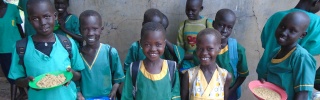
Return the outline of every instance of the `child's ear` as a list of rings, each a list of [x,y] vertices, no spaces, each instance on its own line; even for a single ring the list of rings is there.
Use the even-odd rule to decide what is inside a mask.
[[[312,3],[313,8],[314,7],[318,5],[317,4],[319,3],[319,0],[315,1]]]
[[[202,6],[201,5],[200,11],[202,11],[204,7]]]
[[[300,39],[304,38],[307,34],[307,32],[303,32],[301,36],[300,35]]]
[[[104,30],[104,26],[103,27],[102,25],[101,30]]]
[[[55,21],[56,20],[58,20],[57,13],[58,12],[54,12]]]

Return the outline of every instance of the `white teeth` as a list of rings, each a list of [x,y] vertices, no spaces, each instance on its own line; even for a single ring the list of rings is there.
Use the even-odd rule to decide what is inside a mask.
[[[63,9],[58,9],[58,11],[63,11]]]
[[[209,60],[209,58],[201,58],[201,60]]]

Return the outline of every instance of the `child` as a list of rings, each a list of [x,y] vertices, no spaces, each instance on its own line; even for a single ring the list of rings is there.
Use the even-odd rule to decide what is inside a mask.
[[[315,76],[316,66],[316,62],[312,55],[308,53],[308,51],[299,45],[297,41],[305,36],[306,36],[307,30],[310,20],[308,16],[303,12],[294,12],[287,14],[284,18],[280,23],[275,33],[275,35],[277,42],[281,47],[274,50],[269,57],[269,61],[267,65],[263,66],[268,69],[266,73],[262,74],[266,76],[262,78],[280,87],[285,90],[288,96],[288,100],[311,100],[312,98],[313,87]]]
[[[73,81],[79,80],[81,76],[77,71],[81,71],[84,67],[83,62],[81,59],[79,52],[73,40],[68,38],[64,36],[58,36],[53,33],[54,23],[56,16],[54,7],[52,3],[48,0],[30,0],[27,4],[27,8],[30,22],[36,30],[36,34],[28,37],[17,42],[12,56],[12,60],[11,67],[9,73],[9,78],[14,79],[17,86],[24,87],[28,87],[28,83],[38,76],[46,73],[60,71],[66,71],[72,72],[73,76],[72,81],[68,82],[67,86],[62,86],[50,89],[38,90],[32,89],[34,88],[29,88],[28,93],[28,100],[76,100],[76,87]],[[24,53],[18,52],[20,49],[24,49]],[[24,48],[19,46],[22,44],[25,44]],[[23,54],[23,57],[20,55]],[[24,43],[20,43],[24,41]]]
[[[123,90],[121,99],[124,100],[170,100],[180,100],[180,90],[179,75],[176,69],[176,63],[173,61],[161,59],[160,56],[164,53],[165,45],[166,45],[165,38],[165,30],[161,24],[154,22],[149,22],[144,24],[141,33],[141,45],[143,52],[146,57],[146,59],[139,61],[133,62],[126,73],[126,77]]]
[[[197,36],[197,46],[196,53],[198,57],[200,60],[200,65],[187,70],[183,75],[182,77],[181,88],[181,98],[184,100],[189,100],[187,99],[194,100],[228,100],[229,90],[230,83],[232,82],[232,74],[228,73],[228,71],[224,69],[219,67],[216,63],[216,57],[218,54],[220,50],[221,46],[221,37],[220,33],[216,30],[211,28],[207,28],[199,32]]]
[[[21,24],[22,22],[19,12],[19,10],[16,6],[12,4],[6,3],[2,0],[0,0],[0,45],[0,64],[3,72],[10,84],[11,98],[13,100],[15,96],[15,94],[14,90],[16,89],[16,85],[14,84],[14,80],[9,79],[8,76],[9,71],[11,62],[13,47],[12,47],[16,41],[22,39],[20,38],[25,36],[24,35]],[[23,90],[23,88],[19,88],[20,92],[20,93],[25,94],[25,93]]]
[[[69,36],[67,37],[71,37],[76,40],[77,46],[79,46],[79,42],[81,47],[82,42],[83,40],[81,35],[80,37],[79,26],[79,20],[75,15],[68,13],[67,9],[69,6],[69,0],[54,0],[55,7],[58,13],[58,21],[59,25],[57,26],[60,26],[59,29],[55,30],[54,33]]]
[[[277,27],[284,16],[291,12],[301,11],[302,12],[306,13],[310,18],[310,22],[309,26],[307,30],[307,34],[304,38],[299,41],[298,40],[298,44],[302,46],[304,48],[311,54],[315,56],[320,54],[320,34],[319,36],[320,30],[320,24],[319,26],[320,21],[320,17],[316,14],[315,13],[319,11],[320,7],[320,3],[319,0],[299,0],[299,3],[292,9],[284,11],[281,11],[274,14],[268,19],[261,34],[261,40],[262,46],[264,49],[263,55],[260,60],[257,68],[256,71],[258,75],[258,78],[261,78],[267,69],[266,67],[262,67],[268,62],[268,57],[275,48],[280,47],[279,44],[276,43],[276,39],[273,34],[274,34]]]
[[[139,61],[145,59],[146,57],[143,53],[143,51],[140,45],[140,41],[136,41],[138,42],[134,42],[131,46],[126,57],[124,65],[124,69],[125,71],[129,67],[132,62]],[[179,63],[183,60],[184,56],[184,50],[180,47],[173,44],[168,41],[166,41],[166,42],[164,54],[160,57],[167,60],[173,60]],[[169,23],[169,22],[165,15],[162,13],[157,9],[151,8],[146,11],[144,15],[144,19],[142,25],[143,25],[148,22],[154,22],[161,23],[164,27],[166,29]]]
[[[229,100],[236,100],[240,98],[241,94],[241,89],[239,88],[246,78],[248,76],[249,72],[247,65],[246,55],[245,52],[245,48],[238,43],[237,43],[236,39],[230,38],[228,37],[231,35],[233,27],[235,23],[236,19],[235,13],[232,10],[228,9],[222,9],[217,12],[215,19],[215,21],[212,26],[221,33],[221,50],[217,56],[216,61],[218,65],[225,69],[232,74],[233,79],[230,85],[229,94]]]
[[[193,62],[190,62],[193,58],[192,52],[196,49],[196,37],[199,31],[200,31],[206,28],[212,28],[212,20],[204,17],[202,17],[198,14],[203,10],[203,8],[202,4],[203,0],[187,0],[185,12],[188,18],[188,19],[181,23],[179,27],[177,42],[177,45],[184,48],[185,52],[185,61],[183,61],[182,67],[183,69],[187,69],[193,67]]]
[[[36,34],[36,32],[32,25],[31,24],[28,19],[27,6],[27,4],[28,0],[19,0],[18,6],[20,10],[22,10],[24,13],[24,28],[25,36],[28,36]]]
[[[107,44],[103,44],[99,42],[101,32],[104,28],[102,22],[101,16],[98,12],[91,10],[86,10],[80,14],[80,30],[83,37],[87,44],[81,49],[81,53],[83,60],[85,63],[85,69],[81,71],[81,92],[78,98],[97,98],[95,99],[106,97],[110,98],[115,98],[115,95],[120,83],[124,81],[125,77],[123,73],[122,67],[118,53],[116,49],[111,47]]]

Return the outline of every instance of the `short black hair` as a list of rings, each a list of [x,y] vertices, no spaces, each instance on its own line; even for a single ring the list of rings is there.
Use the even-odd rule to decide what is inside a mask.
[[[48,4],[49,7],[52,8],[53,11],[55,11],[55,7],[53,3],[49,0],[28,0],[27,3],[27,11],[29,15],[30,10],[29,12],[30,8],[31,8],[36,4],[44,3]]]
[[[163,15],[159,10],[154,8],[149,8],[151,9],[146,10],[144,14],[143,20],[143,24],[144,24],[151,21],[153,17],[159,17],[161,21],[163,19]]]
[[[83,19],[83,18],[91,16],[99,17],[97,18],[100,20],[100,24],[102,27],[102,19],[101,15],[97,12],[93,10],[87,10],[83,12],[80,14],[79,20],[80,24],[81,24],[81,23]]]
[[[215,20],[217,20],[217,18],[224,18],[224,16],[229,15],[233,16],[233,18],[234,16],[236,20],[236,15],[232,10],[228,9],[220,9],[216,14]]]
[[[195,2],[201,4],[202,7],[203,3],[203,0],[187,0],[187,3],[189,3],[193,2],[191,3]]]
[[[167,17],[163,12],[162,15],[163,19],[162,17],[162,23],[161,23],[164,27],[166,30],[169,25],[169,21]]]
[[[153,22],[148,22],[144,24],[141,30],[141,40],[145,34],[149,32],[146,31],[161,31],[165,37],[165,32],[166,32],[163,26],[164,25],[159,24],[161,23]]]
[[[220,32],[215,29],[211,28],[207,28],[199,32],[196,39],[197,43],[199,42],[197,41],[200,41],[202,37],[207,35],[211,35],[216,38],[214,39],[217,39],[218,43],[221,43],[221,36]]]

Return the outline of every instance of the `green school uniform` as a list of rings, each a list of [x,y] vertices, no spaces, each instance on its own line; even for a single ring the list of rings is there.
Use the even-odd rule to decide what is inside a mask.
[[[81,35],[79,29],[80,26],[78,17],[75,15],[70,15],[66,18],[65,23],[65,27],[69,32],[79,35]],[[60,29],[55,30],[54,33],[62,35],[67,36],[70,38],[72,37],[68,35],[63,31],[59,28]],[[79,45],[78,41],[75,41],[78,47],[79,47]]]
[[[247,77],[249,75],[249,71],[248,69],[246,56],[245,52],[245,48],[238,43],[237,44],[238,59],[237,68],[237,72],[239,76],[237,77]],[[217,54],[216,62],[220,67],[226,69],[228,72],[233,74],[234,72],[234,71],[230,63],[230,57],[228,48],[228,44],[226,47],[222,49],[218,55]],[[236,80],[235,75],[231,75],[233,76],[232,81],[230,86],[231,88],[234,84]]]
[[[131,66],[129,65],[133,62],[142,60],[146,58],[140,45],[139,42],[134,42],[131,46],[127,54],[124,65],[124,70],[125,70]],[[169,50],[167,46],[165,48],[164,54],[160,57],[167,60],[173,60],[177,62],[179,64],[180,64],[184,57],[184,53],[185,53],[183,49],[179,46],[171,44],[173,45],[173,49],[175,54],[172,55]]]
[[[25,54],[24,57],[24,61],[25,69],[21,66],[23,65],[18,64],[19,60],[19,57],[16,51],[13,52],[11,68],[9,72],[9,78],[16,80],[16,79],[24,77],[31,76],[35,77],[49,72],[64,71],[69,67],[67,66],[71,66],[72,69],[76,71],[80,71],[84,69],[84,64],[82,60],[78,50],[73,40],[71,38],[70,40],[72,44],[72,54],[73,54],[71,59],[69,59],[69,55],[67,51],[63,46],[57,37],[55,35],[56,41],[53,45],[52,51],[51,52],[49,57],[36,49],[35,48],[32,38],[29,35]],[[67,86],[62,86],[50,89],[48,89],[37,91],[33,89],[29,89],[28,92],[28,99],[31,100],[75,100],[76,98],[76,92],[77,92],[75,83],[72,80],[71,83]]]
[[[161,72],[158,74],[152,74],[148,72],[145,68],[143,64],[143,61],[139,62],[141,63],[140,70],[139,69],[137,75],[136,84],[137,90],[135,94],[135,99],[138,100],[180,100],[180,88],[179,75],[177,69],[175,72],[175,82],[173,88],[172,88],[170,80],[168,65],[166,60],[164,60]],[[124,85],[121,99],[124,100],[133,100],[133,90],[131,73],[130,73],[129,69],[127,69],[125,83]]]
[[[13,46],[16,41],[21,39],[21,37],[17,26],[15,25],[17,24],[21,24],[22,22],[19,12],[18,7],[12,4],[7,3],[7,8],[6,12],[2,18],[0,18],[0,53],[11,53],[13,50]]]
[[[31,24],[28,19],[27,6],[27,1],[29,0],[19,0],[18,6],[20,9],[21,10],[24,12],[25,19],[24,20],[24,31],[27,37],[28,36],[36,34],[36,32],[32,25]]]
[[[288,100],[293,100],[294,98],[294,94],[297,92],[303,91],[307,91],[309,95],[305,100],[311,100],[312,98],[313,87],[315,76],[316,66],[316,62],[312,55],[308,53],[309,52],[299,45],[297,45],[295,49],[291,50],[287,55],[280,59],[273,59],[277,54],[278,53],[280,48],[278,48],[273,52],[270,60],[266,67],[267,67],[267,73],[266,77],[267,81],[271,82],[284,89],[286,92],[288,96]]]
[[[278,12],[271,16],[266,23],[261,34],[261,38],[262,46],[263,47],[265,51],[264,51],[263,55],[260,60],[258,66],[256,70],[257,73],[259,78],[263,77],[262,73],[266,73],[265,72],[267,69],[264,67],[262,67],[268,63],[268,57],[275,48],[279,47],[279,46],[276,41],[276,39],[274,35],[277,28],[283,17],[289,13],[298,11],[305,12],[310,18],[310,23],[308,28],[307,31],[308,34],[298,42],[301,46],[307,50],[310,54],[315,55],[319,55],[320,53],[320,34],[319,36],[320,30],[320,18],[318,15],[298,9],[290,9],[290,10]]]
[[[108,44],[100,44],[100,45],[93,62],[90,66],[84,58],[83,59],[85,63],[85,69],[81,71],[81,90],[82,94],[85,98],[104,97],[108,96],[110,93],[112,89],[112,85],[115,83],[119,83],[123,82],[125,78],[120,60],[120,58],[116,49],[114,48],[111,49],[111,53],[110,53],[109,53],[110,47]],[[109,55],[110,54],[111,54],[111,61],[109,57]],[[112,60],[111,65],[110,67],[110,60],[111,62]]]

